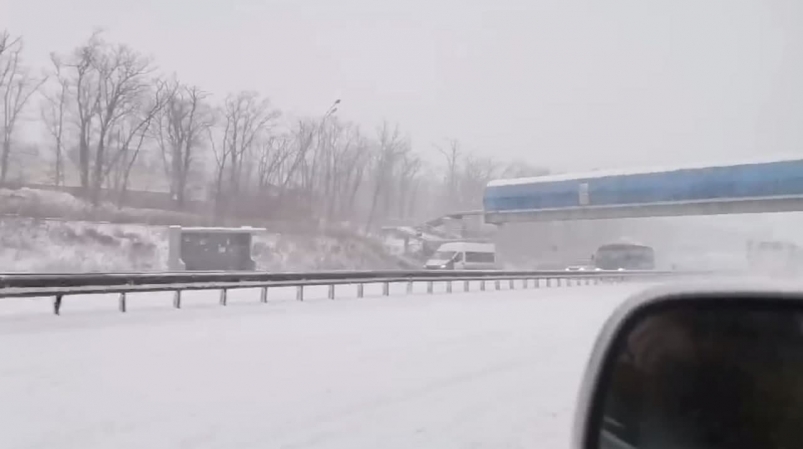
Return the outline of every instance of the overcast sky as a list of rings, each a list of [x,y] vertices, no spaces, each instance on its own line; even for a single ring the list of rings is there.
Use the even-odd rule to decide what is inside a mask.
[[[563,170],[652,165],[776,154],[803,153],[803,1],[797,0],[131,0],[0,0],[0,26],[24,37],[30,61],[45,64],[48,51],[67,51],[87,38],[94,27],[107,28],[109,40],[125,42],[154,57],[160,66],[220,96],[238,89],[256,89],[270,97],[278,107],[293,115],[321,115],[337,97],[343,99],[339,115],[371,129],[384,119],[398,123],[411,136],[418,151],[431,152],[432,144],[456,137],[468,148],[504,159],[521,159]]]

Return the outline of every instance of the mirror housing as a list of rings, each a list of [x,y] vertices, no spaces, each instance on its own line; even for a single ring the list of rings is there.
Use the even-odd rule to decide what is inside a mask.
[[[795,285],[719,284],[667,286],[650,289],[629,299],[619,307],[607,321],[599,334],[588,362],[576,405],[572,446],[576,449],[603,449],[649,447],[653,443],[644,443],[644,436],[653,431],[652,437],[663,442],[666,435],[678,431],[676,424],[682,421],[664,420],[656,428],[654,420],[646,432],[642,417],[658,410],[665,418],[666,408],[653,407],[655,403],[642,386],[664,385],[648,376],[663,369],[670,376],[662,379],[679,379],[671,369],[680,366],[695,373],[690,377],[679,378],[696,380],[672,382],[672,388],[683,388],[696,381],[698,364],[677,364],[678,359],[664,356],[677,349],[677,340],[671,340],[672,330],[683,329],[687,325],[696,332],[695,338],[684,340],[692,343],[695,363],[711,355],[729,354],[740,363],[735,370],[728,364],[724,375],[720,373],[720,378],[727,379],[733,377],[745,365],[754,364],[758,368],[750,373],[777,373],[775,365],[770,366],[754,357],[743,357],[743,353],[760,354],[777,351],[755,351],[754,340],[773,349],[776,342],[787,342],[789,337],[776,335],[777,323],[791,324],[795,350],[801,352],[800,365],[786,356],[774,359],[773,363],[789,363],[790,367],[782,365],[786,370],[800,369],[791,378],[800,379],[800,386],[794,381],[781,387],[800,387],[784,393],[783,404],[759,402],[761,410],[755,411],[755,416],[766,414],[765,410],[787,413],[791,405],[802,414],[794,417],[803,417],[803,291]],[[631,444],[617,437],[606,429],[612,394],[619,394],[621,384],[628,386],[628,400],[639,405],[638,413],[627,415],[638,421],[636,438],[640,444]],[[646,382],[632,388],[630,381],[615,383],[614,372],[639,357],[628,351],[633,347],[633,336],[640,338],[646,333],[653,332],[648,349],[652,351],[650,361],[659,360],[658,368],[650,368],[649,374],[639,373]],[[801,419],[777,436],[776,423],[765,427],[749,428],[739,431],[771,435],[774,441],[784,437],[783,443],[768,447],[798,446],[798,441],[803,442],[803,431],[796,430]],[[716,381],[720,397],[739,398],[747,392],[733,385],[749,385]],[[698,399],[700,395],[691,394],[682,406],[684,411],[706,408],[705,399]],[[695,420],[694,431],[708,431],[718,420]],[[768,378],[750,378],[754,385],[777,384],[777,380]],[[670,327],[649,327],[653,322],[665,323],[668,316]],[[713,437],[708,436],[702,447],[728,447],[732,446],[707,445]],[[622,409],[627,409],[630,403],[626,402],[615,402]],[[740,345],[749,346],[755,352],[744,352]],[[683,441],[676,447],[694,447]],[[741,332],[739,339],[734,338],[734,328]],[[731,432],[733,439],[741,438],[737,432]],[[759,394],[767,394],[768,388],[764,388]],[[749,393],[756,395],[751,386]]]

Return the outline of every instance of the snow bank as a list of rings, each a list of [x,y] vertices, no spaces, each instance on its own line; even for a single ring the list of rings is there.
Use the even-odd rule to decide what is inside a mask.
[[[79,272],[120,271],[147,271],[164,269],[167,265],[167,248],[166,229],[144,226],[103,224],[83,222],[67,222],[20,218],[1,218],[0,223],[0,272]]]
[[[0,354],[0,396],[8,406],[0,407],[4,446],[74,449],[115,448],[162,448],[235,449],[278,448],[317,449],[568,448],[577,389],[596,334],[613,307],[635,289],[636,285],[438,295],[274,303],[207,308],[116,313],[75,315],[2,320]],[[186,292],[187,303],[202,292]]]
[[[2,217],[0,221],[0,272],[93,272],[116,271],[162,271],[167,269],[168,248],[166,227],[142,225],[49,220],[13,217]],[[381,269],[398,268],[396,260],[358,238],[305,234],[271,233],[257,234],[254,238],[253,252],[258,269],[272,272],[295,271]]]
[[[83,272],[106,271],[161,271],[167,269],[167,235],[165,226],[174,224],[204,226],[212,225],[213,218],[181,212],[159,210],[120,208],[106,202],[95,207],[69,193],[39,189],[22,188],[14,190],[0,188],[0,272]],[[274,222],[266,226],[262,223],[232,223],[233,226],[248,225],[267,227],[270,232],[254,236],[254,253],[258,269],[269,271],[295,271],[375,269],[400,268],[401,257],[390,254],[380,242],[361,236],[350,230],[348,224],[334,224],[323,229],[314,224]]]

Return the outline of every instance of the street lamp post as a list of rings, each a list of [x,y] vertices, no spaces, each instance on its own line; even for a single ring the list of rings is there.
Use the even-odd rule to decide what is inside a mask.
[[[329,116],[335,113],[336,112],[341,101],[340,99],[336,99],[327,111],[323,116],[324,120]]]

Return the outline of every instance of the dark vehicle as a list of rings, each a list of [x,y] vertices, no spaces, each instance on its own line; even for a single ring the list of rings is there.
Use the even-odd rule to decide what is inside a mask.
[[[781,241],[749,241],[747,247],[747,257],[749,266],[752,271],[772,275],[794,274],[800,272],[803,267],[803,249],[791,242]]]
[[[655,254],[653,248],[649,246],[629,243],[614,243],[601,246],[592,257],[595,267],[604,270],[651,270],[655,269]]]

